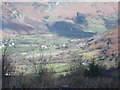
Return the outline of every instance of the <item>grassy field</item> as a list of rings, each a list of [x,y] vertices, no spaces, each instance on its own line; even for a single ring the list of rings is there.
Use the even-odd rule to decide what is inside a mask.
[[[38,36],[34,36],[30,35],[32,36],[28,36],[24,35],[26,36],[20,36],[12,38],[14,40],[15,44],[14,48],[16,51],[17,52],[21,53],[26,52],[27,53],[40,52],[55,51],[57,50],[55,49],[59,47],[55,45],[62,45],[68,42],[69,39],[64,37],[55,37],[57,36],[53,37],[48,37]],[[40,50],[40,46],[43,45],[47,46],[47,48],[46,49],[42,49],[42,47]]]
[[[48,69],[49,70],[55,71],[56,72],[56,76],[62,75],[66,75],[64,74],[68,72],[64,72],[64,71],[69,69],[70,68],[70,64],[62,63],[54,63],[52,64],[47,64],[46,66]],[[26,74],[34,73],[33,72],[33,66],[29,65],[18,65],[16,70],[18,73],[22,73],[22,72]]]
[[[87,32],[103,32],[107,30],[104,24],[104,21],[101,19],[97,19],[93,18],[95,19],[92,18],[88,18],[87,20],[89,24],[89,26],[86,30]],[[96,31],[96,30],[97,30],[98,31]]]
[[[13,42],[16,44],[13,46],[8,48],[8,52],[13,53],[11,54],[12,56],[17,58],[18,57],[22,59],[23,58],[27,55],[33,54],[34,53],[49,52],[54,52],[59,50],[55,49],[59,47],[55,45],[62,45],[68,42],[69,39],[64,37],[51,37],[35,36],[31,36],[33,35],[29,36],[26,35],[24,36],[11,37],[12,40],[13,38]],[[30,65],[29,60],[18,60],[20,61],[16,63],[16,71],[19,73],[24,72],[26,74],[32,73],[32,71],[33,67]],[[52,64],[47,64],[47,68],[50,69],[52,69],[56,72],[60,74],[64,72],[61,72],[69,68],[69,65],[65,63],[54,63]],[[48,47],[45,49],[39,48],[39,45],[45,45]]]

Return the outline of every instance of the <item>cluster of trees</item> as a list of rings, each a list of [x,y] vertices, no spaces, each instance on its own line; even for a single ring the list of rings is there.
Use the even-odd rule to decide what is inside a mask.
[[[118,83],[117,80],[119,79],[113,79],[109,77],[106,77],[104,73],[103,75],[103,70],[101,69],[99,65],[98,65],[93,61],[90,63],[89,63],[87,67],[80,64],[79,65],[77,68],[71,71],[67,74],[65,76],[55,77],[55,74],[53,70],[49,70],[46,66],[45,64],[41,64],[37,65],[38,64],[34,63],[33,73],[28,75],[25,75],[22,73],[17,76],[6,76],[3,74],[3,78],[2,76],[3,82],[2,81],[3,85],[2,83],[3,88],[54,88],[58,87],[62,85],[68,85],[69,87],[76,88],[74,87],[83,88],[101,88],[118,87]],[[3,73],[6,73],[8,71],[3,70]],[[10,65],[9,67],[11,67]],[[112,83],[112,87],[111,85]]]
[[[84,25],[87,29],[88,26],[88,22],[86,18],[86,15],[83,14],[79,12],[77,12],[77,15],[74,20],[75,23],[78,24]]]

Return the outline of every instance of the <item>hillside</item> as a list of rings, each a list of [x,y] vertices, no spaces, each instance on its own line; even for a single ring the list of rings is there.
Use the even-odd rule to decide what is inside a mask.
[[[8,33],[15,34],[32,34],[41,33],[39,34],[46,33],[51,33],[68,37],[69,36],[74,36],[72,35],[78,36],[77,38],[82,37],[80,34],[79,37],[76,33],[83,33],[89,32],[90,36],[93,36],[96,32],[98,33],[103,32],[116,27],[117,25],[117,3],[64,3],[60,2],[52,3],[53,2],[47,3],[48,2],[44,3],[20,3],[16,2],[12,3],[6,2],[7,3],[2,3],[2,11],[3,15],[2,19],[3,25],[3,31]],[[62,32],[59,27],[57,29],[58,23],[62,23],[59,25],[61,28],[62,24],[71,25],[71,27],[70,28],[66,28],[70,26],[68,26],[62,27],[65,29],[71,29],[71,31],[67,31],[63,30]],[[68,35],[64,34],[66,35],[62,34],[67,32],[69,32]],[[72,38],[76,38],[77,37],[74,37]],[[77,32],[75,33],[72,32]]]
[[[120,27],[119,27],[115,29],[114,29],[99,35],[100,36],[102,37],[96,40],[93,39],[96,39],[98,36],[93,37],[92,40],[93,40],[92,43],[89,43],[88,46],[90,49],[91,50],[95,51],[99,51],[100,56],[99,57],[101,58],[99,59],[104,61],[103,65],[104,64],[106,64],[108,67],[110,64],[110,67],[113,66],[117,67],[119,62],[118,58],[119,60],[118,54],[119,56],[119,47],[120,41],[119,43],[120,37],[118,34],[118,31]]]
[[[100,36],[102,37],[96,40],[94,40],[94,42],[90,44],[89,45],[88,47],[95,50],[100,50],[102,52],[109,54],[109,55],[114,54],[118,54],[118,46],[120,42],[119,41],[120,37],[119,39],[118,31],[120,27],[115,29],[114,29],[99,35]],[[94,36],[93,39],[96,39],[97,37],[98,36]],[[106,52],[103,51],[106,50]]]

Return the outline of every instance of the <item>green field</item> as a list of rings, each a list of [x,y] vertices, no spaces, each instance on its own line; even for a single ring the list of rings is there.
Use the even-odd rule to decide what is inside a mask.
[[[34,53],[49,52],[54,52],[59,50],[55,49],[59,47],[55,45],[61,45],[67,43],[69,39],[64,37],[60,37],[56,36],[52,37],[34,36],[30,35],[31,36],[24,35],[23,36],[11,37],[10,38],[14,40],[12,41],[16,44],[14,46],[8,47],[8,52],[14,57],[24,58],[26,56],[24,55],[29,55]],[[21,60],[18,62],[16,62],[16,67],[17,67],[16,69],[18,73],[23,72],[26,74],[32,73],[32,69],[33,69],[32,65],[30,65],[29,60]],[[54,63],[52,64],[47,64],[47,68],[50,70],[52,69],[56,72],[60,74],[64,73],[61,71],[67,70],[69,67],[69,65],[65,63]],[[45,49],[39,48],[40,45],[45,45],[48,47]]]
[[[33,35],[29,36],[25,35],[26,36],[19,36],[12,38],[14,40],[15,44],[14,48],[16,51],[17,53],[19,50],[19,53],[27,52],[26,53],[40,52],[55,51],[57,50],[55,49],[59,47],[57,46],[50,46],[53,45],[61,45],[67,43],[69,39],[64,37],[55,37],[57,36],[53,37],[49,37],[37,36],[31,36]],[[47,46],[47,48],[46,49],[42,49],[42,47],[40,50],[40,46],[43,45]]]
[[[84,31],[89,32],[102,32],[107,31],[106,26],[105,28],[104,21],[102,19],[88,18],[87,17],[88,24],[89,22],[89,27]]]

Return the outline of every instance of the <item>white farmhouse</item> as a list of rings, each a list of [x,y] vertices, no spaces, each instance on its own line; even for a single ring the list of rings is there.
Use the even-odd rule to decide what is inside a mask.
[[[16,44],[12,43],[11,45],[14,46]]]
[[[2,47],[5,47],[5,45],[2,45]]]
[[[64,47],[67,45],[63,44],[63,48]]]
[[[10,76],[10,73],[6,73],[5,76]]]
[[[44,45],[41,46],[42,49],[46,49],[48,47]]]

